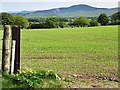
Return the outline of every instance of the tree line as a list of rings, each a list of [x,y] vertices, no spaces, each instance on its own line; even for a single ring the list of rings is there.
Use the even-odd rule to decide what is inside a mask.
[[[1,12],[0,17],[2,17],[1,22],[4,28],[5,25],[16,25],[22,28],[28,28],[29,24],[29,21],[22,16],[15,16],[8,13],[2,13]]]
[[[104,13],[100,14],[99,17],[94,17],[96,18],[91,17],[90,19],[90,17],[86,17],[82,16],[78,18],[61,18],[53,16],[52,17],[44,18],[25,18],[22,16],[18,16],[12,15],[8,13],[2,13],[1,12],[0,17],[2,17],[1,22],[3,26],[8,25],[16,25],[22,28],[36,29],[47,28],[58,28],[73,27],[90,27],[102,25],[104,26],[107,25],[120,25],[120,12],[117,12],[115,13],[109,17]]]

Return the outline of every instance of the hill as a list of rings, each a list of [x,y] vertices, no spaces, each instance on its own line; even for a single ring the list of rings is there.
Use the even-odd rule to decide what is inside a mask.
[[[81,16],[92,17],[96,17],[100,15],[101,13],[105,13],[110,16],[114,13],[118,11],[118,8],[101,8],[93,7],[88,5],[82,4],[78,5],[74,5],[70,7],[60,8],[55,8],[47,10],[43,10],[31,11],[23,11],[15,13],[11,13],[15,15],[20,15],[24,16],[28,18],[29,17],[45,17],[52,16],[67,17],[77,17]]]

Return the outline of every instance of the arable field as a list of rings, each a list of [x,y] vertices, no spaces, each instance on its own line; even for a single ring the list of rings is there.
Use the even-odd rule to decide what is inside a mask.
[[[56,72],[61,74],[64,77],[68,77],[70,78],[72,82],[63,82],[64,84],[63,88],[88,88],[95,87],[100,88],[98,87],[105,88],[117,88],[118,86],[118,80],[117,76],[118,72],[118,26],[101,26],[99,27],[94,27],[74,28],[54,29],[26,30],[22,30],[21,33],[21,69],[28,69],[30,68],[36,71],[43,70],[52,70]]]
[[[75,28],[56,29],[36,30],[23,30],[21,33],[21,69],[32,68],[32,69],[37,71],[42,70],[54,70],[54,71],[59,73],[63,76],[67,76],[69,77],[76,76],[76,78],[75,82],[64,86],[67,87],[96,87],[117,87],[117,82],[113,79],[117,79],[118,59],[117,61],[118,55],[118,26],[107,26],[105,27],[95,27]]]

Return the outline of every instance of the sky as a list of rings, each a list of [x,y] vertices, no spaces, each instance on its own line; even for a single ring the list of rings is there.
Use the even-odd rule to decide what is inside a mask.
[[[73,5],[84,4],[89,5],[94,7],[105,8],[111,8],[118,7],[118,4],[119,0],[0,0],[0,12],[16,11],[21,11],[25,10],[29,11],[34,10],[43,10],[55,8],[64,7],[68,7]]]

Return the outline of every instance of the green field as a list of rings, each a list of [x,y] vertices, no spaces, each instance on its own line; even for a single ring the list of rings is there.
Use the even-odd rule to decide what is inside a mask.
[[[25,69],[30,68],[37,71],[42,70],[54,70],[54,71],[59,73],[64,77],[75,77],[72,83],[65,83],[65,87],[73,87],[71,88],[80,87],[110,87],[114,88],[118,87],[117,82],[110,78],[117,78],[118,60],[118,31],[118,26],[103,26],[105,27],[99,26],[101,27],[94,27],[74,28],[54,29],[26,30],[22,30],[21,33],[21,69]]]

